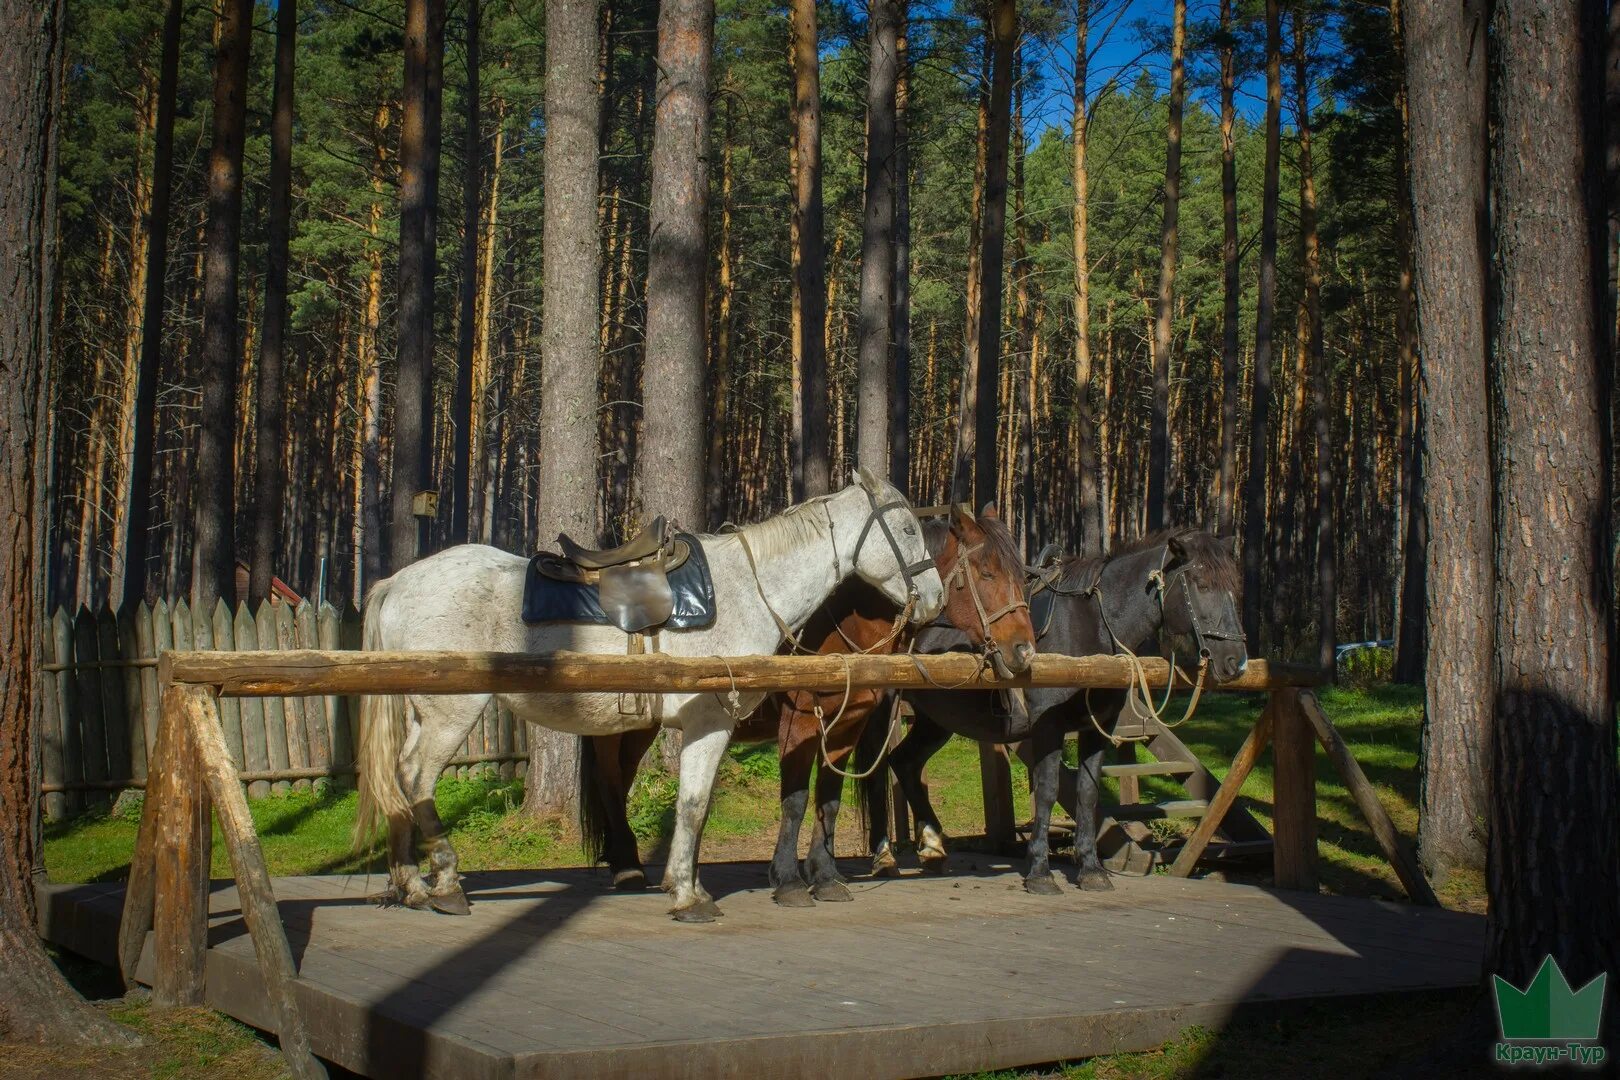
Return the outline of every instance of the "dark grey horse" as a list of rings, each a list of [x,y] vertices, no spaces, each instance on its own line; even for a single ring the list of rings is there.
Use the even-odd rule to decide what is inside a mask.
[[[1191,673],[1203,657],[1215,682],[1236,678],[1248,663],[1237,610],[1240,570],[1232,542],[1207,532],[1181,529],[1158,532],[1103,557],[1067,559],[1045,573],[1031,598],[1040,651],[1074,656],[1121,653],[1158,654],[1161,640],[1172,649],[1179,667]],[[922,778],[923,766],[954,733],[995,744],[1030,740],[1035,818],[1029,842],[1025,886],[1031,893],[1054,894],[1060,889],[1049,868],[1049,824],[1059,788],[1064,737],[1078,731],[1081,753],[1077,781],[1076,884],[1091,891],[1113,888],[1096,851],[1095,818],[1102,756],[1127,697],[1125,691],[1042,688],[1025,691],[1026,707],[1019,709],[1000,693],[936,690],[907,692],[917,719],[888,760],[904,791],[919,829],[918,854],[924,868],[939,873],[944,867],[943,832]],[[883,792],[888,779],[880,769],[863,784],[862,797],[869,823],[874,873],[894,868]],[[959,631],[936,625],[918,633],[917,652],[949,652],[967,644]],[[867,759],[879,749],[871,744],[862,747]]]

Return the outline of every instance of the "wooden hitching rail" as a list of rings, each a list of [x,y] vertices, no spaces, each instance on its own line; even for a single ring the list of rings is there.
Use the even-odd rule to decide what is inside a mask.
[[[325,1075],[310,1048],[296,1000],[297,978],[238,774],[222,732],[220,699],[369,693],[457,694],[503,692],[682,693],[885,688],[982,690],[1021,687],[1125,688],[1138,677],[1130,660],[1115,656],[1039,656],[1028,673],[1002,680],[970,655],[681,657],[668,655],[604,656],[562,652],[543,656],[507,653],[294,651],[241,652],[167,651],[159,657],[162,710],[119,934],[120,967],[131,983],[149,930],[154,931],[153,996],[160,1005],[201,1003],[207,934],[210,803],[219,815],[246,921],[253,938],[289,1068],[299,1078]],[[1414,901],[1433,904],[1434,897],[1366,779],[1310,691],[1322,681],[1315,669],[1254,659],[1240,678],[1209,690],[1267,692],[1265,711],[1172,870],[1183,876],[1191,870],[1269,739],[1276,759],[1274,870],[1279,887],[1316,889],[1315,739],[1324,744]],[[1143,660],[1148,686],[1162,689],[1171,675],[1165,660]],[[987,808],[987,816],[1010,816],[1010,793],[1001,806]]]

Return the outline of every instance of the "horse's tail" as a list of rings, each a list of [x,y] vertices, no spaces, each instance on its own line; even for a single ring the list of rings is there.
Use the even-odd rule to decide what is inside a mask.
[[[597,737],[578,736],[580,745],[578,757],[579,767],[578,787],[579,825],[582,847],[588,864],[593,866],[602,861],[606,849],[609,831],[609,818],[606,797],[599,775]]]
[[[405,701],[402,695],[363,695],[359,714],[357,763],[358,803],[354,839],[356,849],[369,846],[380,822],[410,817],[410,808],[398,778],[397,767],[406,727]],[[380,650],[383,646],[380,622],[392,579],[385,579],[372,588],[364,603],[362,649],[370,651]]]
[[[883,706],[898,707],[889,691],[878,703],[869,716],[852,755],[849,771],[856,775],[870,773],[857,782],[857,811],[860,824],[870,838],[876,839],[874,825],[881,824],[885,835],[888,829],[887,791],[890,772],[885,761],[879,765],[887,751],[889,724],[883,720],[888,714]]]

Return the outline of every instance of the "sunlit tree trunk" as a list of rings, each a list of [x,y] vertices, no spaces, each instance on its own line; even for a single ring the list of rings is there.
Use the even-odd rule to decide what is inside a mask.
[[[796,159],[795,211],[797,245],[794,290],[798,303],[797,355],[799,359],[802,427],[799,444],[803,497],[817,496],[830,490],[830,470],[828,462],[827,283],[825,274],[820,123],[819,41],[815,0],[791,0],[795,117],[793,145]]]
[[[642,441],[637,454],[638,488],[643,512],[664,514],[690,528],[701,528],[707,514],[703,494],[706,417],[705,380],[707,333],[705,286],[708,279],[708,94],[714,18],[713,0],[666,0],[659,6],[658,69],[650,208],[645,361]]]
[[[865,158],[865,192],[859,310],[856,462],[881,477],[888,474],[890,356],[894,254],[893,246],[895,106],[897,77],[898,0],[872,0],[869,22],[869,66],[867,84],[867,146]]]
[[[1232,0],[1220,0],[1220,129],[1222,145],[1221,173],[1223,217],[1223,311],[1221,363],[1222,399],[1217,519],[1219,532],[1230,535],[1236,529],[1237,430],[1239,410],[1241,358],[1239,340],[1239,325],[1241,293],[1235,155],[1235,41],[1232,20]]]
[[[1494,480],[1496,694],[1489,837],[1486,971],[1524,986],[1550,953],[1574,988],[1620,967],[1620,793],[1610,649],[1613,626],[1610,435],[1606,327],[1599,327],[1594,286],[1602,280],[1600,197],[1601,84],[1588,50],[1602,49],[1601,22],[1590,8],[1544,0],[1499,0],[1491,8],[1490,180],[1492,256],[1497,302],[1490,314],[1491,461]],[[1604,1034],[1612,1036],[1620,1022],[1610,1015]]]
[[[898,27],[896,46],[895,140],[893,173],[894,187],[894,250],[892,323],[893,356],[892,403],[889,421],[890,480],[902,491],[911,493],[911,334],[910,323],[911,281],[910,150],[907,112],[909,89],[906,24],[907,0],[896,0]]]
[[[1298,168],[1300,175],[1300,224],[1304,274],[1305,349],[1313,394],[1316,522],[1315,527],[1316,582],[1318,601],[1317,664],[1331,674],[1335,663],[1337,605],[1337,561],[1335,527],[1335,484],[1333,462],[1341,450],[1331,442],[1331,380],[1324,354],[1321,295],[1322,276],[1312,152],[1312,132],[1307,55],[1310,29],[1303,7],[1293,19],[1295,77],[1297,101]]]
[[[1249,474],[1245,496],[1246,503],[1243,551],[1243,619],[1250,650],[1258,653],[1264,645],[1261,635],[1262,579],[1267,531],[1267,478],[1270,444],[1271,376],[1276,295],[1276,266],[1280,152],[1281,58],[1280,0],[1266,0],[1266,77],[1265,144],[1259,284],[1251,409]]]
[[[974,500],[976,508],[995,499],[998,488],[995,403],[1000,361],[999,351],[1002,314],[1002,294],[1007,194],[1013,55],[1017,47],[1017,14],[1015,0],[995,0],[991,24],[994,46],[986,144],[985,194],[980,271],[982,281],[978,325],[977,407],[975,411]]]
[[[1094,555],[1103,551],[1104,522],[1098,482],[1097,446],[1099,438],[1091,400],[1093,373],[1090,319],[1090,290],[1088,182],[1088,127],[1087,82],[1089,69],[1088,34],[1091,0],[1077,0],[1076,11],[1074,84],[1072,116],[1072,177],[1074,202],[1072,212],[1074,280],[1076,451],[1075,467],[1079,484],[1079,532],[1076,545],[1079,554]]]
[[[212,147],[210,151],[205,261],[202,396],[196,464],[197,482],[194,503],[192,586],[193,607],[211,611],[219,597],[235,600],[235,455],[238,375],[241,359],[237,311],[244,132],[253,10],[252,0],[227,0],[222,9],[215,66]]]
[[[405,30],[405,90],[400,139],[400,206],[398,364],[395,387],[388,562],[390,574],[419,558],[428,537],[428,520],[415,515],[414,495],[432,488],[433,411],[432,406],[432,372],[434,341],[434,282],[436,275],[436,207],[445,12],[443,0],[407,0]]]
[[[1147,498],[1149,530],[1160,529],[1165,523],[1170,450],[1169,441],[1170,356],[1173,346],[1174,287],[1178,254],[1181,152],[1185,83],[1184,75],[1186,0],[1174,0],[1171,57],[1171,74],[1158,294],[1153,337],[1153,401],[1149,442],[1150,455]]]
[[[0,976],[6,989],[0,999],[0,1041],[81,1045],[133,1045],[134,1036],[79,1000],[43,951],[35,917],[35,876],[43,877],[35,791],[33,725],[41,628],[48,511],[42,497],[50,460],[48,359],[54,279],[54,137],[64,36],[62,2],[0,0],[0,37],[6,42],[7,60],[0,68],[0,255],[0,295],[8,299],[0,325],[0,441],[8,450],[0,459],[5,481],[0,486],[0,589],[4,589],[5,615],[0,621],[0,893]]]
[[[452,405],[454,448],[452,468],[452,510],[449,537],[451,544],[468,542],[472,494],[475,431],[479,423],[480,403],[474,393],[474,371],[478,333],[478,290],[480,203],[482,184],[482,144],[480,103],[480,0],[465,0],[465,47],[466,69],[464,133],[462,240],[460,256],[459,315],[456,377]]]
[[[1480,463],[1489,461],[1486,330],[1486,59],[1478,44],[1485,37],[1485,2],[1473,0],[1460,11],[1432,1],[1404,5],[1411,126],[1415,277],[1423,374],[1425,513],[1434,528],[1427,549],[1428,592],[1426,693],[1418,854],[1429,873],[1439,878],[1455,866],[1481,870],[1485,867],[1493,697],[1494,603],[1490,474]]]
[[[278,533],[286,491],[281,467],[285,426],[283,380],[287,315],[288,265],[291,224],[291,160],[294,108],[294,74],[297,21],[297,0],[278,0],[271,138],[264,322],[257,378],[253,526],[248,596],[256,602],[268,598],[276,565]]]
[[[540,437],[537,474],[538,530],[541,543],[549,546],[560,531],[579,538],[591,536],[596,523],[597,473],[596,407],[599,375],[600,251],[597,224],[600,98],[597,92],[599,22],[595,0],[569,6],[551,4],[546,11],[545,111],[548,121],[544,153],[544,253],[546,270],[543,296]],[[525,812],[543,817],[570,811],[577,798],[577,738],[531,725]]]

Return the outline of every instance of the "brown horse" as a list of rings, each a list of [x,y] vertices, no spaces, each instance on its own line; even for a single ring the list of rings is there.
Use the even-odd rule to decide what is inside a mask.
[[[769,876],[778,904],[795,907],[852,899],[833,860],[835,830],[844,778],[842,771],[884,694],[874,690],[856,690],[849,693],[796,691],[767,698],[753,718],[733,733],[733,740],[764,741],[776,735],[780,752],[782,812],[778,841]],[[1024,570],[1014,540],[991,505],[976,517],[961,509],[923,520],[924,538],[946,588],[946,606],[938,621],[962,632],[1001,676],[1027,671],[1035,655],[1035,635],[1024,594]],[[656,728],[584,739],[581,756],[581,827],[588,856],[608,863],[617,889],[644,889],[646,881],[625,806],[638,764],[656,736]],[[909,648],[912,627],[894,634],[895,606],[868,586],[847,584],[836,591],[798,633],[802,648],[825,654],[855,652],[885,654]],[[799,832],[807,807],[811,768],[821,758],[816,785],[816,822],[802,875],[797,856]]]

